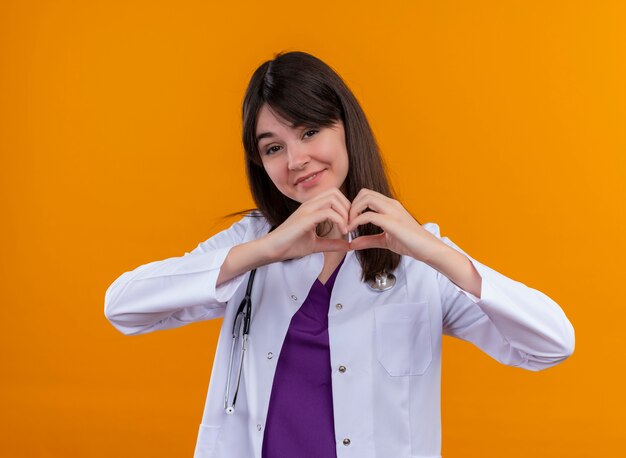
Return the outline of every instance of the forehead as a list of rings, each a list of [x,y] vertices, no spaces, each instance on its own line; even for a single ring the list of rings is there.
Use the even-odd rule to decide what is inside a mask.
[[[257,118],[255,133],[255,139],[258,145],[264,139],[270,139],[281,136],[294,135],[299,126],[296,126],[282,117],[274,110],[266,104],[264,104],[259,111]]]
[[[339,127],[343,134],[343,122],[339,120],[326,123],[314,123],[310,124],[303,122],[296,124],[286,119],[265,102],[259,110],[257,117],[255,131],[255,139],[257,144],[260,144],[261,140],[266,139],[271,139],[275,137],[299,135],[300,131],[308,126],[313,125],[331,127]]]
[[[291,129],[295,128],[294,124],[280,116],[279,114],[268,105],[264,104],[259,111],[257,118],[256,127],[257,132],[264,128],[268,127]]]

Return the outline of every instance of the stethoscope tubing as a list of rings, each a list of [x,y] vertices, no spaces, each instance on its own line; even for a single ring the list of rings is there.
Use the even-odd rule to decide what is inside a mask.
[[[245,295],[238,308],[233,321],[232,339],[225,393],[224,404],[224,408],[227,414],[233,414],[240,384],[243,366],[244,355],[246,351],[251,319],[251,292],[257,268],[254,268],[250,273]],[[373,290],[381,292],[391,289],[396,284],[396,277],[391,273],[386,273],[377,274],[374,281],[368,282],[368,286]],[[237,373],[237,378],[232,403],[230,403],[230,393],[233,362],[235,350],[239,336],[241,336],[242,342],[241,351]],[[272,227],[270,231],[276,227]]]

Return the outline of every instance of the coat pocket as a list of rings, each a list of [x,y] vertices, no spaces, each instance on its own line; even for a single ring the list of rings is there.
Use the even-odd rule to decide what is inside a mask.
[[[214,456],[215,448],[221,427],[221,425],[213,426],[202,424],[201,423],[199,431],[194,456],[194,458],[210,458]]]
[[[397,376],[420,375],[424,374],[431,362],[432,358],[431,332],[429,314],[429,306],[427,301],[410,303],[382,304],[374,307],[375,321],[375,347],[377,359],[391,376]]]

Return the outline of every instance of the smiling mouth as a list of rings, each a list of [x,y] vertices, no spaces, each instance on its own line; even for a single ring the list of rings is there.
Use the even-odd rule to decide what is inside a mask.
[[[295,184],[305,183],[310,181],[317,177],[320,173],[324,171],[325,170],[321,170],[317,172],[304,179],[300,180]]]

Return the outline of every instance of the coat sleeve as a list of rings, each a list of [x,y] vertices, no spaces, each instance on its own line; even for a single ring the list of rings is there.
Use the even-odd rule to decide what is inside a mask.
[[[193,322],[223,317],[226,303],[246,277],[245,273],[216,286],[217,279],[221,267],[228,253],[232,247],[250,239],[254,218],[246,216],[228,228],[198,245],[194,250],[179,257],[174,257],[146,264],[124,273],[109,286],[105,294],[104,314],[113,326],[126,335],[142,334],[158,330],[174,328]]]
[[[437,278],[442,301],[443,333],[471,342],[495,359],[504,364],[519,367],[533,371],[541,370],[555,365],[563,361],[573,353],[575,342],[574,328],[559,305],[545,294],[507,277],[473,259],[446,237],[440,237],[438,225],[430,223],[423,226],[443,241],[468,257],[482,278],[481,294],[479,298],[463,290],[438,271]]]

